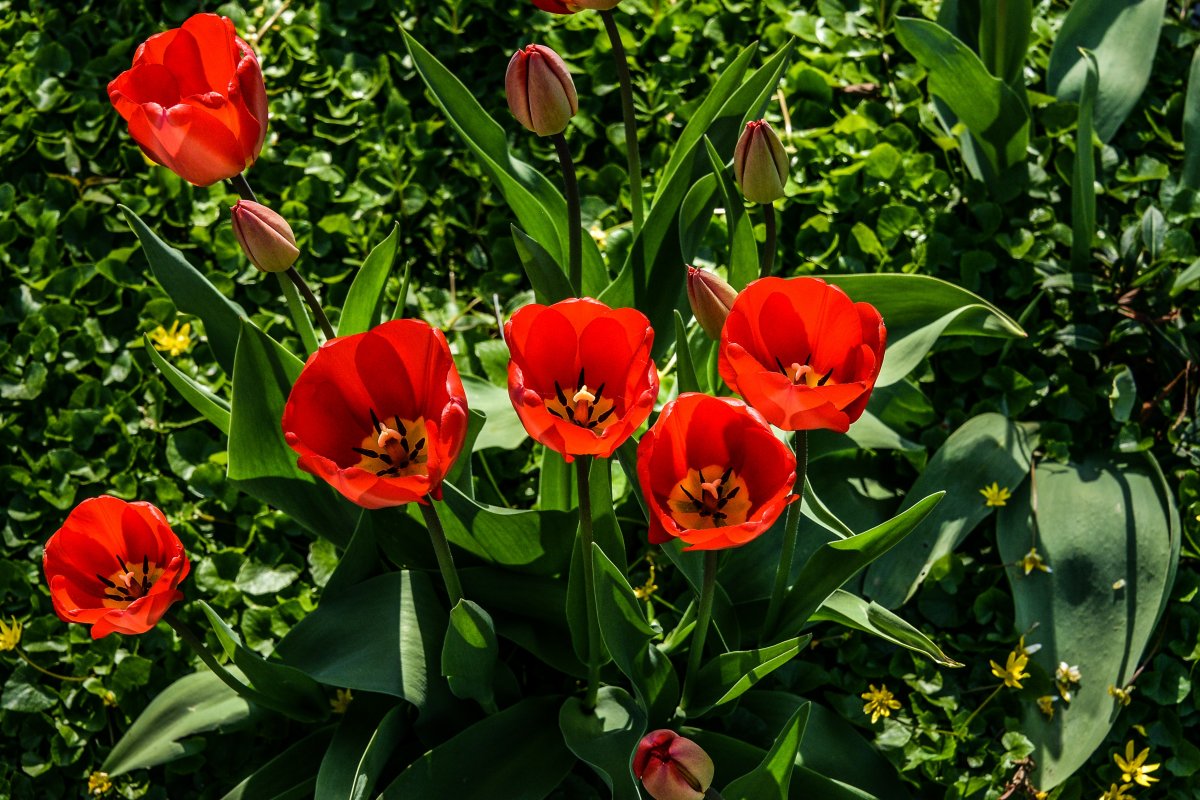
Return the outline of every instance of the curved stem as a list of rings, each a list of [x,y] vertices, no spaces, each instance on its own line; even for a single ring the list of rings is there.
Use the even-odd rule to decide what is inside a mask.
[[[625,132],[625,141],[630,188],[634,237],[638,235],[642,227],[644,219],[644,208],[641,167],[631,81],[626,54],[615,19],[614,11],[610,9],[598,12],[603,20],[612,50],[619,82]]]
[[[976,717],[998,694],[1004,687],[1003,683],[995,688],[988,696],[971,714],[963,724],[961,730],[965,733],[969,728],[970,724]]]
[[[18,656],[37,671],[43,674],[60,680],[77,682],[86,680],[88,676],[68,676],[53,672],[39,665],[30,658],[20,647],[14,648]]]
[[[241,198],[253,202],[258,202],[255,194],[244,174],[240,173],[229,179],[230,183]]]
[[[796,454],[796,479],[794,492],[798,498],[789,505],[785,520],[783,542],[774,585],[762,631],[763,642],[773,634],[789,585],[791,569],[798,537],[807,465],[808,436],[807,431],[796,431],[793,438],[793,444]]]
[[[599,686],[600,652],[600,633],[595,594],[592,545],[593,541],[589,473],[592,458],[586,456],[577,456],[576,461],[577,489],[579,498],[580,540],[585,593],[588,634],[588,685],[583,704],[585,711],[591,711],[596,705]]]
[[[704,647],[710,622],[715,590],[719,551],[709,549],[705,554],[702,582],[697,617],[690,646],[688,665],[683,688],[681,705],[686,711],[691,698],[691,692],[694,687],[701,665]]]
[[[553,141],[562,167],[565,199],[567,204],[568,220],[568,277],[573,288],[581,297],[583,293],[582,279],[581,210],[577,178],[570,150],[563,133],[558,133],[550,137]]]
[[[192,649],[218,678],[237,694],[247,700],[255,702],[259,696],[258,692],[244,684],[233,676],[216,658],[204,643],[202,639],[192,627],[169,611],[162,617],[176,632],[180,639],[189,645]]]
[[[427,495],[425,504],[418,504],[424,518],[438,562],[452,608],[463,598],[463,594],[460,581],[453,560],[446,536],[432,497]]]
[[[777,246],[777,233],[775,209],[772,204],[763,204],[766,235],[761,260],[760,277],[769,277],[773,272]]]

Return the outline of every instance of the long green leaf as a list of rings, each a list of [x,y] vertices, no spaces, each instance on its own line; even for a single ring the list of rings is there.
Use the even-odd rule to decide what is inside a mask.
[[[332,727],[328,726],[312,733],[265,763],[223,796],[222,800],[295,800],[312,796],[317,766],[330,740]]]
[[[228,435],[230,424],[230,408],[227,402],[194,380],[165,359],[153,346],[147,337],[143,337],[145,349],[151,360],[167,380],[193,408],[206,418],[224,434]]]
[[[727,800],[788,800],[790,783],[797,753],[804,735],[810,708],[808,703],[798,708],[776,736],[772,747],[763,760],[754,770],[734,781],[725,788],[721,795]]]
[[[1200,47],[1197,47],[1192,59],[1187,83],[1183,123],[1184,162],[1181,180],[1183,185],[1193,190],[1200,190]]]
[[[981,59],[991,74],[999,78],[1019,92],[1023,91],[1023,75],[1032,25],[1032,0],[982,0],[979,34],[979,52]]]
[[[472,500],[451,484],[443,484],[443,499],[452,513],[443,519],[447,536],[451,542],[490,562],[520,569],[525,572],[547,575],[560,573],[568,563],[572,539],[567,532],[573,529],[575,516],[571,512],[507,509],[480,503]]]
[[[851,593],[839,589],[830,595],[812,616],[809,621],[832,621],[876,636],[926,656],[936,663],[949,667],[960,667],[964,665],[947,656],[929,637],[895,614],[876,603],[867,601]]]
[[[353,280],[344,303],[337,330],[339,337],[366,332],[379,321],[386,285],[399,250],[400,230],[399,225],[395,224],[390,234],[370,252]]]
[[[315,797],[332,800],[364,800],[374,796],[375,784],[404,735],[409,731],[408,708],[388,696],[359,693],[349,705],[321,761],[317,779]]]
[[[1096,214],[1094,146],[1094,110],[1098,84],[1098,69],[1094,55],[1084,51],[1084,61],[1087,67],[1086,77],[1080,98],[1076,139],[1076,148],[1072,177],[1072,221],[1073,235],[1071,253],[1071,264],[1076,270],[1086,271],[1091,262],[1091,245],[1095,234]]]
[[[698,689],[686,710],[688,717],[698,717],[715,708],[738,698],[766,676],[795,657],[812,638],[807,635],[790,639],[767,647],[751,650],[723,653],[701,668],[696,682]]]
[[[544,247],[533,238],[513,224],[511,230],[516,249],[536,297],[538,303],[549,304],[574,296],[574,291],[567,276],[566,271]]]

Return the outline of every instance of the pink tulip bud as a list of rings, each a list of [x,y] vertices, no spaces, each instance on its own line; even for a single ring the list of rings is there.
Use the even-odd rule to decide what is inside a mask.
[[[285,219],[274,211],[256,202],[244,200],[239,200],[232,209],[232,220],[234,232],[244,252],[255,267],[264,272],[282,272],[291,267],[298,257],[299,252],[293,232]]]
[[[641,781],[646,791],[655,800],[702,800],[712,781],[715,771],[713,762],[706,752],[693,741],[679,736],[671,730],[660,729],[649,733],[640,741],[634,757],[633,772]]]
[[[724,280],[714,273],[698,269],[688,266],[687,285],[688,300],[696,319],[710,338],[719,340],[724,323],[737,296],[737,292]]]
[[[737,144],[734,159],[735,179],[744,196],[753,203],[770,204],[786,195],[784,189],[788,176],[788,157],[779,139],[769,124],[764,120],[748,122]]]
[[[540,136],[548,136],[561,133],[578,110],[577,96],[572,79],[563,60],[552,49],[533,43],[515,53],[508,65],[505,81],[507,99],[512,113],[524,127]]]

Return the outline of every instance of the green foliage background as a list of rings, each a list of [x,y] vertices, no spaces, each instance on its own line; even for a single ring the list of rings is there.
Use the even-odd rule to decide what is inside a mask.
[[[902,271],[941,276],[985,297],[1023,323],[1029,340],[950,339],[914,376],[922,393],[897,389],[884,420],[916,445],[859,457],[858,530],[887,513],[939,444],[968,417],[988,410],[1042,423],[1041,458],[1063,460],[1093,451],[1153,451],[1175,487],[1187,534],[1176,595],[1112,740],[1060,796],[1094,796],[1116,778],[1110,756],[1128,738],[1146,739],[1163,768],[1154,796],[1190,799],[1200,790],[1200,712],[1190,676],[1200,652],[1196,534],[1200,500],[1194,277],[1199,201],[1176,188],[1182,160],[1182,113],[1188,66],[1200,33],[1189,5],[1170,4],[1149,89],[1099,160],[1098,255],[1087,272],[1071,271],[1069,205],[1075,107],[1038,94],[1064,2],[1037,3],[1029,77],[1034,120],[1030,191],[1000,204],[973,183],[926,103],[924,74],[890,34],[890,13],[933,17],[937,4],[850,0],[624,0],[639,68],[635,74],[646,166],[659,169],[687,117],[736,46],[758,39],[765,54],[797,36],[800,47],[770,114],[799,165],[780,223],[783,269],[800,273]],[[77,501],[104,491],[163,507],[194,559],[188,597],[203,597],[263,653],[313,607],[337,557],[334,548],[224,483],[224,443],[164,385],[142,349],[142,334],[177,320],[173,304],[148,277],[144,258],[115,205],[128,204],[246,308],[263,308],[254,321],[279,338],[288,335],[276,284],[247,266],[227,224],[232,195],[224,186],[196,189],[143,159],[105,98],[105,83],[127,66],[138,42],[201,9],[193,2],[35,2],[0,2],[0,446],[3,504],[0,612],[26,621],[22,649],[42,667],[87,679],[70,683],[41,675],[10,652],[0,654],[0,797],[77,797],[113,743],[156,693],[191,667],[169,630],[91,643],[85,628],[59,622],[42,585],[40,547]],[[229,15],[261,54],[272,106],[269,144],[249,176],[260,196],[290,220],[300,239],[304,270],[336,308],[364,255],[398,222],[417,288],[403,302],[473,344],[495,341],[492,295],[508,306],[527,288],[509,235],[510,213],[424,93],[395,28],[401,24],[451,67],[498,118],[506,120],[502,69],[513,49],[533,39],[553,46],[576,69],[582,107],[570,138],[580,165],[585,220],[610,249],[622,247],[625,216],[614,200],[625,174],[616,79],[602,29],[585,15],[555,19],[522,0],[297,2],[205,7]],[[967,668],[950,672],[858,634],[822,624],[813,650],[780,672],[790,690],[822,700],[871,735],[857,694],[885,680],[921,725],[937,727],[940,708],[971,708],[1015,639],[1012,606],[990,524],[938,565],[905,613]],[[997,796],[1009,770],[1003,758],[1022,754],[1016,699],[1005,697],[983,713],[991,738],[922,737],[892,720],[873,728],[919,797]],[[124,797],[215,797],[300,734],[295,724],[268,717],[247,729],[192,744],[186,758],[117,782]],[[496,487],[492,501],[529,502],[529,447],[478,456]],[[211,353],[200,340],[174,363],[221,389]],[[470,372],[498,378],[504,352],[487,343],[469,354]],[[511,123],[509,135],[534,164],[550,160],[552,150]],[[744,738],[759,743],[767,735],[745,719]]]

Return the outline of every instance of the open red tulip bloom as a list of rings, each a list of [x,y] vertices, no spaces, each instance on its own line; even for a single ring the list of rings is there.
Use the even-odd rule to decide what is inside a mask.
[[[254,162],[262,150],[268,122],[268,104],[262,72],[254,52],[236,33],[231,19],[205,12],[191,17],[181,27],[152,36],[136,50],[132,66],[108,84],[109,99],[128,124],[131,135],[150,159],[168,168],[193,184],[205,186],[237,175]]]
[[[465,392],[443,333],[419,320],[393,320],[364,333],[332,339],[312,354],[290,392],[281,422],[287,443],[299,454],[298,466],[321,478],[354,503],[371,509],[422,501],[427,494],[440,499],[442,481],[462,449],[467,431],[467,404]]]
[[[665,406],[651,429],[640,440],[637,460],[638,478],[649,510],[649,542],[659,544],[678,538],[690,544],[689,550],[711,550],[741,546],[768,530],[795,495],[791,494],[796,478],[796,461],[791,449],[778,439],[764,418],[740,400],[687,392]]]
[[[853,303],[841,289],[815,277],[767,278],[754,281],[738,294],[722,331],[719,353],[719,372],[727,384],[773,424],[785,430],[829,429],[844,432],[862,415],[881,368],[887,332],[879,312],[867,302]]]
[[[565,300],[550,306],[532,304],[517,311],[505,327],[505,339],[511,352],[508,374],[509,395],[526,431],[536,440],[572,461],[575,455],[610,456],[648,417],[658,393],[659,377],[650,353],[654,335],[646,316],[631,308],[612,309],[592,298]]]
[[[172,604],[184,597],[177,587],[189,572],[190,564],[180,541],[159,509],[146,502],[129,502],[105,495],[83,501],[71,511],[62,527],[51,536],[44,549],[43,564],[54,609],[62,620],[92,625],[91,635],[96,640],[114,632],[139,635],[153,628]]]

